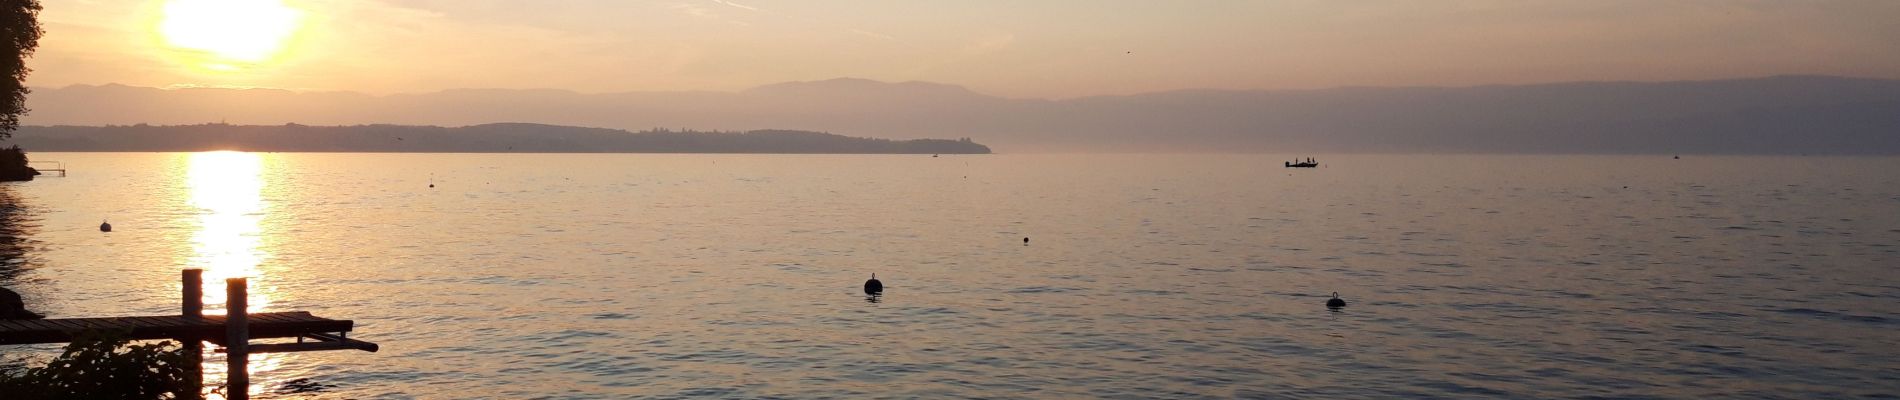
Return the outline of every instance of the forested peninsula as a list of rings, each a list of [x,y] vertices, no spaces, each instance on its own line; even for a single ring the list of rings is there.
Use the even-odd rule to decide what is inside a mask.
[[[853,137],[820,132],[789,130],[759,130],[736,132],[655,129],[640,131],[519,123],[502,123],[455,127],[395,125],[317,126],[295,124],[275,125],[235,125],[218,123],[191,125],[23,126],[6,142],[39,151],[104,152],[201,151],[224,150],[280,152],[393,152],[550,153],[771,153],[794,154],[989,154],[990,148],[967,139],[922,139],[900,140]]]

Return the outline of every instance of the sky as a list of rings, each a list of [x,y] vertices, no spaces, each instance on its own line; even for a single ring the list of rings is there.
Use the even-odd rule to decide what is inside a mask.
[[[156,87],[250,87],[391,94],[466,88],[559,89],[588,93],[647,91],[734,91],[772,83],[851,77],[888,81],[927,81],[961,85],[984,94],[1024,98],[1068,98],[1187,89],[1309,89],[1348,86],[1457,86],[1597,80],[1686,80],[1800,74],[1900,79],[1900,1],[1638,0],[1539,1],[1439,0],[1134,1],[634,0],[42,0],[44,36],[27,83],[35,87],[117,84]]]

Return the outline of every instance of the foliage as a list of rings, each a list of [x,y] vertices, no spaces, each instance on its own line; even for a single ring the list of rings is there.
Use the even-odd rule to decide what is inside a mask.
[[[143,344],[136,344],[108,335],[89,335],[76,339],[66,347],[62,354],[48,362],[45,366],[10,370],[0,370],[0,391],[9,400],[56,399],[169,399],[196,398],[203,385],[195,371],[199,368],[196,356],[174,341]]]
[[[29,161],[27,155],[18,145],[0,149],[0,181],[20,181],[31,180],[40,173],[28,165]]]
[[[28,164],[28,158],[23,150],[19,146],[15,145],[7,148],[0,148],[0,166],[24,166]]]
[[[0,42],[4,42],[4,46],[0,46],[0,75],[5,75],[0,81],[0,139],[8,138],[19,126],[20,116],[29,111],[24,102],[30,90],[24,84],[26,76],[32,71],[24,63],[34,52],[43,33],[37,19],[42,8],[38,0],[0,0]]]

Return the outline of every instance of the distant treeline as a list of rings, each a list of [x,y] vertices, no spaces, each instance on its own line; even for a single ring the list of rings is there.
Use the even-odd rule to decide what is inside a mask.
[[[335,126],[202,124],[194,125],[22,126],[9,142],[31,151],[74,151],[123,152],[232,150],[298,152],[443,152],[668,153],[939,154],[989,154],[990,149],[967,138],[955,140],[931,139],[897,140],[851,137],[819,132],[784,130],[762,130],[732,132],[657,129],[635,132],[622,130],[519,123],[502,123],[457,127],[390,125]]]

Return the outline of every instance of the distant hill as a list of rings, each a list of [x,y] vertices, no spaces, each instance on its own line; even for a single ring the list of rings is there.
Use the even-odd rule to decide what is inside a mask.
[[[1015,151],[1183,151],[1304,153],[1371,152],[1787,154],[1900,154],[1900,80],[1813,76],[1777,76],[1761,78],[1662,82],[1586,82],[1465,87],[1340,88],[1317,90],[1195,90],[1051,100],[998,98],[947,84],[842,79],[774,84],[737,92],[648,92],[589,94],[555,90],[463,90],[381,96],[344,92],[298,92],[262,89],[158,89],[113,85],[34,90],[26,123],[35,125],[192,124],[221,121],[274,126],[290,122],[329,125],[382,123],[455,126],[511,121],[632,129],[660,126],[687,126],[700,129],[739,130],[765,127],[875,135],[888,139],[967,137]]]
[[[930,139],[895,140],[851,137],[818,132],[786,130],[757,130],[745,132],[707,132],[658,129],[636,132],[622,130],[519,123],[501,123],[459,127],[384,125],[334,126],[202,124],[198,125],[24,126],[8,141],[33,151],[124,151],[128,152],[229,150],[303,152],[543,152],[566,153],[782,153],[827,154],[989,154],[990,148],[967,139],[952,140]]]

